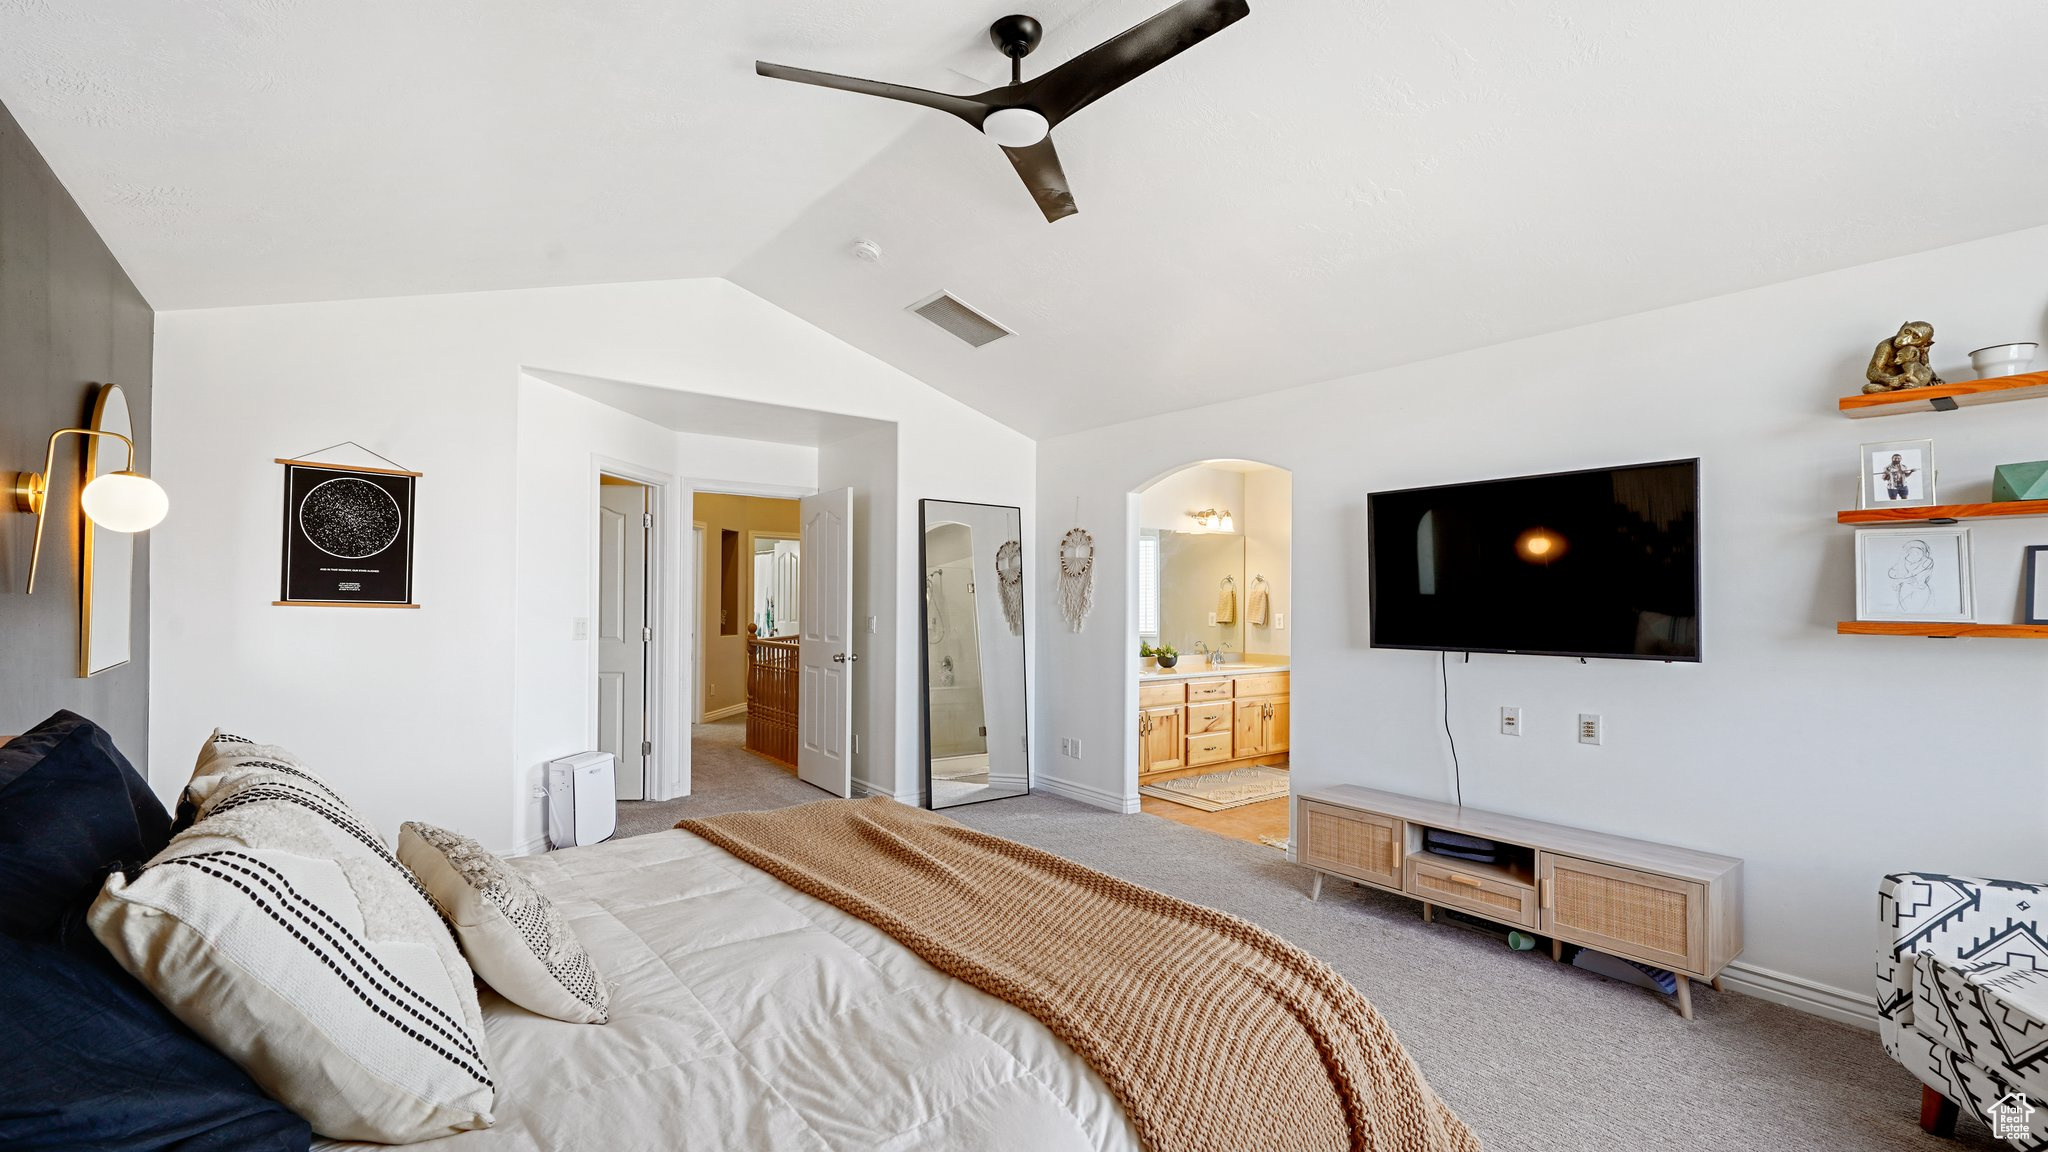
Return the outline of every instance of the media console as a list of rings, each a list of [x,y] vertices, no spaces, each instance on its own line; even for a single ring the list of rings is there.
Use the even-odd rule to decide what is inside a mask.
[[[1720,971],[1742,951],[1740,859],[1540,822],[1354,786],[1338,786],[1296,795],[1295,827],[1299,861],[1316,873],[1311,898],[1318,900],[1325,876],[1336,876],[1421,900],[1426,920],[1438,905],[1550,938],[1553,960],[1568,943],[1671,971],[1676,977],[1676,1004],[1681,1017],[1692,1019],[1689,980],[1707,980],[1718,990]],[[1501,864],[1478,863],[1423,850],[1423,834],[1429,828],[1492,840],[1505,847]]]

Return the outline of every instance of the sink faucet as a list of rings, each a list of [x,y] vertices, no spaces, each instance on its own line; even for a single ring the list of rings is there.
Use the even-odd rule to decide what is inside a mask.
[[[1206,663],[1211,667],[1218,667],[1222,662],[1222,651],[1210,649],[1205,641],[1198,641],[1196,647],[1205,657]]]

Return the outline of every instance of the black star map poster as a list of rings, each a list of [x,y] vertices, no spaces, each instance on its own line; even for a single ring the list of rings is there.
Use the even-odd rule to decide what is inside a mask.
[[[412,571],[414,492],[418,473],[279,460],[286,467],[284,510],[281,605],[302,604],[418,607],[412,601]]]

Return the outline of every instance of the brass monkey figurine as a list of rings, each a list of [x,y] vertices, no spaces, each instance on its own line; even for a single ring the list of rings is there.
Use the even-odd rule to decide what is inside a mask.
[[[1866,372],[1867,382],[1862,389],[1864,393],[1876,393],[1943,384],[1928,362],[1934,339],[1933,326],[1926,322],[1910,322],[1903,324],[1896,335],[1877,344]]]

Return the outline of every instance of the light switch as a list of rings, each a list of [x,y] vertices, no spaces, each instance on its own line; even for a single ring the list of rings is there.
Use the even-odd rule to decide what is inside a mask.
[[[872,635],[877,633],[877,617],[873,615],[866,616],[866,630],[868,634]]]

